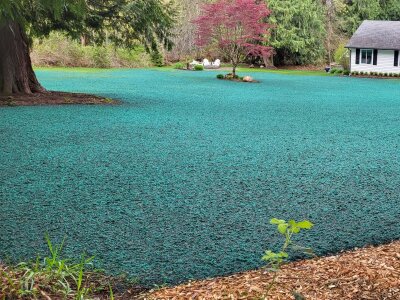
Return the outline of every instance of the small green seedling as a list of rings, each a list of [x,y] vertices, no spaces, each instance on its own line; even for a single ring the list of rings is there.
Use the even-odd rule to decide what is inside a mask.
[[[313,255],[312,249],[299,246],[294,243],[292,239],[293,235],[299,234],[302,230],[309,230],[315,225],[307,220],[297,222],[294,220],[287,221],[279,219],[273,218],[269,224],[276,225],[279,233],[284,236],[284,242],[279,252],[274,252],[270,250],[267,250],[262,258],[268,265],[268,270],[274,272],[273,278],[267,289],[266,293],[263,297],[267,298],[269,293],[272,288],[276,283],[277,275],[277,271],[281,269],[282,264],[286,262],[289,258],[288,250],[301,251],[309,255]]]

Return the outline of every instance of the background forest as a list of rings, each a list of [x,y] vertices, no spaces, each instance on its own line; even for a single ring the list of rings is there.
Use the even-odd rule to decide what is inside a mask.
[[[400,0],[268,0],[267,3],[272,12],[268,21],[275,26],[271,32],[269,43],[275,50],[275,54],[267,64],[276,66],[301,65],[321,65],[333,62],[346,64],[347,59],[344,45],[363,20],[400,20]],[[35,40],[33,50],[32,59],[35,66],[73,66],[106,68],[111,67],[138,67],[159,66],[173,62],[181,61],[185,62],[197,58],[215,58],[216,54],[210,49],[201,51],[195,46],[196,28],[192,21],[200,15],[202,5],[213,0],[176,0],[172,3],[165,1],[166,5],[171,6],[174,17],[174,27],[173,48],[169,51],[159,44],[159,51],[148,53],[143,46],[122,47],[106,38],[101,46],[95,45],[94,39],[89,32],[82,35],[81,40],[72,41],[61,33],[53,33],[45,40]],[[249,58],[249,63],[265,63],[257,58]]]

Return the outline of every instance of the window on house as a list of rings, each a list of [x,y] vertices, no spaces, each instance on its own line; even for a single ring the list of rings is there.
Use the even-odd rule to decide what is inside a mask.
[[[361,63],[364,64],[372,64],[373,60],[373,50],[371,49],[362,49],[361,52]]]

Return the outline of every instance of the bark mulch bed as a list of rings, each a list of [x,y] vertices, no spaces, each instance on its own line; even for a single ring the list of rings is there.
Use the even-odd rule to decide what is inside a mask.
[[[56,105],[79,104],[91,105],[96,104],[116,104],[120,103],[117,100],[85,94],[76,93],[56,92],[45,92],[47,93],[23,94],[18,94],[10,96],[0,96],[0,106],[22,106],[45,105]]]
[[[192,282],[180,286],[153,291],[146,295],[145,299],[172,299],[176,300],[185,299],[227,299],[231,300],[238,299],[275,299],[279,300],[296,299],[331,300],[341,299],[368,300],[400,299],[400,241],[377,247],[369,247],[339,254],[334,256],[313,259],[295,262],[285,265],[279,273],[277,286],[270,293],[269,298],[264,298],[265,291],[270,282],[271,274],[262,270],[254,271],[238,274],[232,276]]]

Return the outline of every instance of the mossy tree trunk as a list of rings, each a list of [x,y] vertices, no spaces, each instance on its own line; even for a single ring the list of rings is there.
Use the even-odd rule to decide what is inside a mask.
[[[28,39],[21,25],[13,21],[1,22],[0,29],[0,95],[24,94],[28,94],[45,92],[45,90],[38,81],[32,67],[30,56]]]

